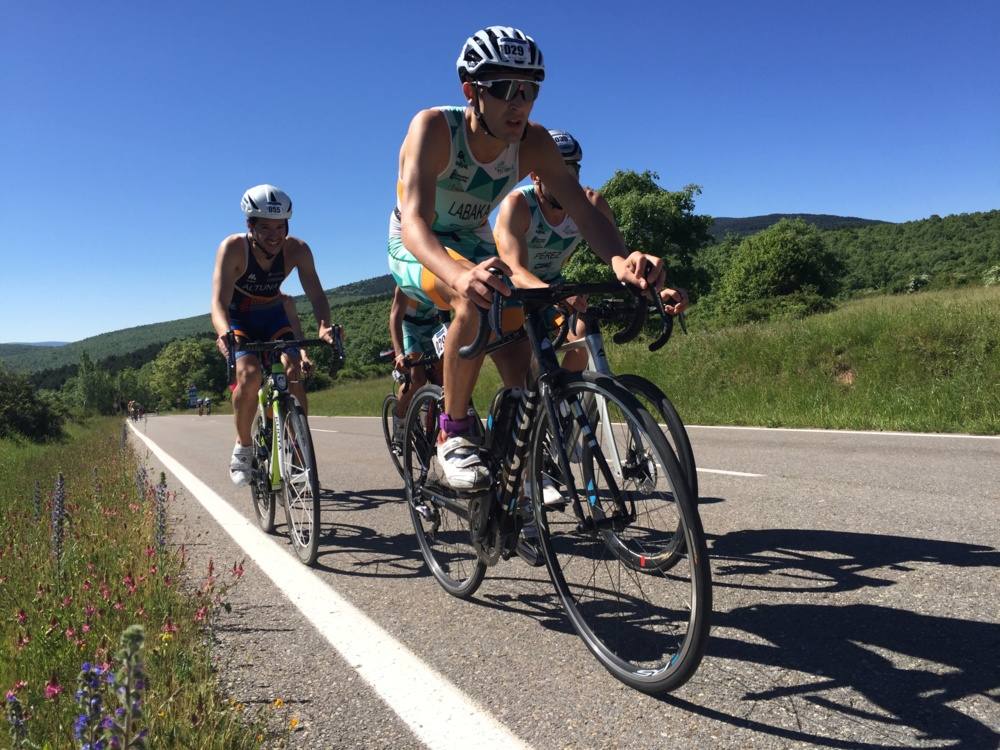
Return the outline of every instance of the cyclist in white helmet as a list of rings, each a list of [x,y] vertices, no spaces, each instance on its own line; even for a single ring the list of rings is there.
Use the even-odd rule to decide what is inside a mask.
[[[532,184],[518,189],[508,195],[501,204],[494,230],[499,255],[511,270],[511,280],[516,288],[538,288],[562,281],[562,269],[583,239],[580,229],[559,201],[547,188],[538,174],[531,173]],[[550,130],[550,134],[557,146],[568,170],[579,180],[582,148],[576,138],[566,131]],[[504,368],[504,372],[515,373],[517,377],[504,385],[522,385],[523,373],[527,372],[531,348],[510,346],[506,355],[515,363]],[[679,313],[687,307],[687,295],[684,289],[664,289],[663,293],[667,304],[665,308],[671,314]],[[584,191],[587,201],[613,224],[615,220],[609,205],[599,191],[585,186]],[[587,365],[587,351],[578,349],[566,354],[562,365],[568,370],[582,371]],[[566,301],[578,311],[586,310],[586,297],[577,297]],[[581,319],[575,330],[569,333],[568,340],[575,340],[587,334]],[[559,313],[553,308],[551,316],[554,322]]]
[[[437,455],[446,479],[456,489],[469,489],[488,482],[488,474],[471,437],[473,426],[466,409],[483,360],[461,360],[457,349],[473,339],[478,323],[477,307],[487,307],[495,293],[509,294],[507,285],[487,270],[492,267],[509,274],[510,270],[498,257],[488,222],[489,213],[523,177],[535,172],[574,220],[595,251],[612,266],[617,278],[643,287],[663,284],[665,273],[661,259],[641,253],[629,253],[614,225],[590,202],[572,174],[565,167],[558,148],[545,128],[528,120],[545,74],[542,52],[532,38],[512,27],[492,26],[476,32],[465,41],[456,64],[466,106],[423,109],[412,120],[400,151],[396,207],[391,217],[388,247],[389,265],[398,286],[419,303],[454,310],[444,354],[445,413],[441,417]]]
[[[239,343],[249,340],[293,339],[293,323],[289,320],[280,286],[293,269],[297,270],[301,285],[312,305],[319,329],[319,337],[333,343],[329,304],[316,272],[312,252],[304,241],[289,235],[289,219],[292,214],[292,203],[287,194],[272,185],[264,184],[247,189],[242,198],[241,207],[246,219],[247,232],[227,236],[218,247],[214,271],[211,315],[220,352],[228,358],[227,333],[237,336],[235,386],[233,402],[237,439],[229,464],[231,481],[240,486],[249,482],[252,457],[251,432],[262,377],[260,361],[255,354],[239,350]],[[304,387],[301,383],[300,352],[288,348],[282,355],[291,390],[305,410],[307,405]]]

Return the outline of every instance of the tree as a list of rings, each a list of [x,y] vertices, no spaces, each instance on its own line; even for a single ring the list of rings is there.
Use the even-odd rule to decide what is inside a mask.
[[[173,406],[178,398],[185,397],[189,385],[194,384],[198,389],[218,393],[227,387],[227,375],[225,361],[221,358],[213,340],[205,338],[187,338],[173,341],[165,346],[152,364],[148,386],[160,405]]]
[[[818,230],[800,219],[786,220],[741,241],[732,257],[720,283],[715,304],[720,314],[730,322],[739,323],[782,315],[800,316],[830,308],[829,298],[837,292],[842,268],[837,256],[827,248]]]
[[[618,170],[601,189],[615,216],[616,222],[628,248],[645,252],[666,259],[669,284],[697,290],[703,287],[702,275],[693,263],[697,251],[711,242],[711,217],[694,215],[695,198],[702,191],[698,185],[688,185],[676,192],[666,190],[657,184],[659,174],[649,171],[639,172]],[[612,278],[610,268],[582,243],[580,249],[569,262],[565,270],[567,278],[576,281],[608,280]]]
[[[47,400],[39,396],[27,378],[23,375],[11,372],[0,366],[0,438],[23,436],[36,441],[54,438],[62,434],[63,416],[57,412]]]

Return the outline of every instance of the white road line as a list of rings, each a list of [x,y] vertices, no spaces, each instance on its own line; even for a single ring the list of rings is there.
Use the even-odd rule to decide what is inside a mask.
[[[860,435],[883,436],[916,437],[951,438],[970,439],[1000,440],[1000,436],[988,435],[980,435],[957,433],[929,433],[890,431],[866,431],[808,428],[789,428],[749,426],[703,425],[688,425],[684,426],[689,429],[738,430],[750,430],[780,432],[791,432],[814,433],[830,435]]]
[[[735,471],[708,469],[697,467],[696,470],[697,472],[718,474],[735,476],[759,478],[765,477],[766,475],[761,474]]]
[[[456,687],[300,563],[182,465],[133,427],[132,431],[205,508],[341,655],[427,747],[463,750],[470,748],[529,748],[526,744]]]
[[[310,427],[310,431],[312,432],[335,433],[339,433],[339,431],[337,430],[333,430],[321,429],[313,427]]]

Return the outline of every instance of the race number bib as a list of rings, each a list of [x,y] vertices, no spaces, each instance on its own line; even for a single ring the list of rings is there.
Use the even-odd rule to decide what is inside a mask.
[[[436,353],[439,358],[443,358],[445,343],[447,332],[447,324],[442,324],[432,337],[432,342]]]

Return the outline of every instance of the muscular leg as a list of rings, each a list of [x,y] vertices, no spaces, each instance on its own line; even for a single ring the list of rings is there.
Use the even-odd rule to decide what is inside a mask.
[[[246,355],[236,360],[236,387],[233,393],[232,400],[234,411],[234,419],[239,443],[244,446],[250,446],[252,425],[257,405],[257,393],[261,383],[260,361],[254,355]]]
[[[512,344],[507,345],[499,349],[491,355],[505,387],[525,387],[531,362],[531,350],[529,341],[525,339]]]
[[[481,355],[473,359],[465,359],[459,356],[459,347],[472,343],[477,333],[480,315],[478,307],[473,303],[456,295],[452,289],[440,283],[437,290],[450,306],[453,312],[448,336],[445,341],[445,349],[443,361],[443,376],[445,407],[446,413],[456,419],[463,419],[466,415],[469,402],[485,357]]]
[[[410,370],[411,381],[409,386],[405,390],[401,390],[398,396],[395,415],[400,418],[404,417],[415,392],[427,382],[424,367],[412,367]]]
[[[285,370],[288,383],[288,390],[298,401],[305,413],[308,414],[308,408],[306,392],[301,372],[301,365],[300,361],[283,353],[281,357]]]
[[[566,353],[562,363],[562,367],[567,370],[573,372],[580,372],[586,369],[588,362],[588,353],[586,348],[572,350]],[[583,321],[578,319],[576,325],[575,331],[571,331],[567,337],[567,341],[576,341],[583,338],[586,334],[586,327]]]

